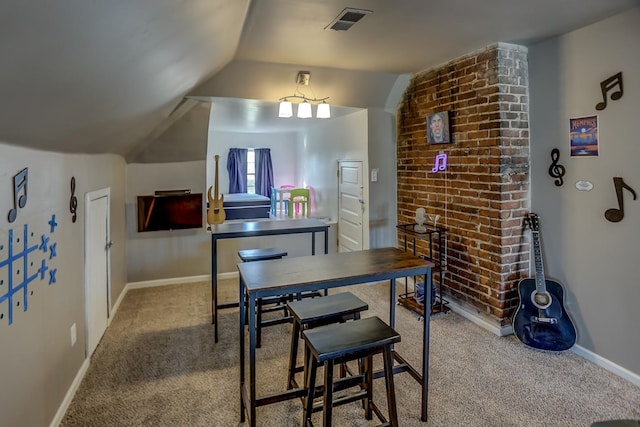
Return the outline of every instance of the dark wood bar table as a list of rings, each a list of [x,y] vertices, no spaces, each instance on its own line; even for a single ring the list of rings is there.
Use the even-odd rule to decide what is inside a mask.
[[[302,387],[258,398],[256,394],[256,303],[257,299],[276,295],[334,288],[364,283],[389,280],[389,325],[394,328],[395,320],[396,292],[396,279],[411,276],[424,276],[425,289],[430,289],[433,263],[396,248],[380,248],[354,252],[346,252],[320,256],[311,256],[237,264],[240,275],[240,288],[239,301],[248,300],[249,349],[249,367],[245,363],[246,346],[245,339],[245,304],[240,304],[240,395],[241,423],[248,415],[250,427],[256,425],[256,407],[291,399],[302,397],[306,393]],[[423,357],[420,372],[413,367],[394,350],[394,359],[398,362],[394,367],[394,373],[408,371],[411,375],[422,387],[422,421],[427,421],[429,348],[429,316],[425,316],[423,324]],[[430,305],[431,292],[425,292],[425,304]],[[286,381],[283,372],[283,387]],[[270,344],[263,342],[262,346]]]
[[[306,219],[275,220],[265,221],[227,222],[216,225],[211,225],[211,254],[212,276],[212,324],[214,324],[214,339],[217,344],[218,340],[218,324],[217,311],[221,309],[238,306],[238,303],[218,304],[217,289],[218,282],[217,273],[218,240],[261,236],[311,233],[312,237],[311,241],[312,255],[315,255],[315,238],[317,232],[324,232],[324,253],[328,254],[328,231],[329,225],[323,221],[316,219]]]

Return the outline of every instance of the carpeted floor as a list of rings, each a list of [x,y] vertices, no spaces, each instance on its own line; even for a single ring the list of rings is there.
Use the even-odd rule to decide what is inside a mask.
[[[61,426],[238,426],[239,420],[238,310],[231,309],[220,312],[220,342],[214,345],[210,309],[210,282],[132,290],[127,294],[92,358],[90,366],[62,422]],[[453,313],[432,316],[429,409],[429,423],[420,422],[420,394],[418,384],[406,372],[395,376],[400,426],[589,426],[593,421],[628,418],[640,419],[640,388],[570,352],[559,354],[540,352],[524,346],[513,337],[498,337]],[[258,395],[284,389],[291,326],[287,324],[266,328],[263,333],[263,348],[258,349]],[[397,307],[396,329],[402,334],[402,341],[397,347],[401,354],[418,367],[421,356],[421,320],[403,308]],[[277,427],[300,426],[302,417],[300,400],[292,400],[257,409],[258,426]],[[347,289],[369,303],[368,314],[387,319],[387,285],[356,285]],[[360,404],[356,402],[334,409],[334,425],[354,427],[378,424],[364,420]],[[220,286],[224,298],[237,299],[237,280],[224,280]],[[375,396],[385,412],[384,379],[375,381]],[[321,424],[320,413],[314,415],[314,423]]]

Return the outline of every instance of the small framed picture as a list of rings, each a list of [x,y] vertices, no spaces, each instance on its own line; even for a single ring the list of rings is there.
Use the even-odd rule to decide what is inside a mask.
[[[451,136],[449,116],[449,111],[441,111],[443,112],[438,112],[427,115],[427,143],[432,144],[451,143]]]
[[[598,156],[599,149],[598,132],[598,115],[594,116],[591,116],[575,118],[570,118],[570,151],[571,157],[577,157]]]

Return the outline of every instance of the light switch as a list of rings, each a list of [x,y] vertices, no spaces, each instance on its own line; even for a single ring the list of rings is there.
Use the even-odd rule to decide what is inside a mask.
[[[376,168],[371,170],[371,182],[377,182],[378,180],[378,175],[379,169]]]

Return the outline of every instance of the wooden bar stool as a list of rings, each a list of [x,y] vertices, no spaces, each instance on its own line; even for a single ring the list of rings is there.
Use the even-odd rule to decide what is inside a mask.
[[[261,298],[257,300],[256,313],[256,330],[257,334],[256,343],[256,347],[261,347],[261,328],[269,326],[289,322],[291,318],[288,313],[286,302],[293,299],[292,295],[283,295],[265,299]],[[248,249],[238,251],[238,255],[243,262],[249,262],[271,260],[281,259],[289,254],[282,249],[273,247],[268,248]],[[283,309],[283,316],[275,319],[263,320],[262,315],[267,312],[279,311]]]
[[[293,329],[291,338],[290,355],[287,384],[287,389],[297,388],[298,386],[295,380],[295,373],[303,371],[303,366],[297,366],[297,357],[300,334],[302,330],[335,323],[341,323],[348,320],[361,318],[359,313],[368,309],[368,305],[350,292],[343,292],[318,298],[295,301],[287,303],[288,309],[293,318]]]
[[[323,410],[323,427],[332,426],[332,411],[333,407],[365,398],[365,418],[371,420],[373,411],[384,426],[398,427],[398,423],[393,375],[393,366],[392,345],[402,340],[400,335],[378,317],[370,317],[351,322],[329,325],[303,331],[302,336],[305,342],[305,386],[307,390],[307,396],[304,407],[303,427],[313,426],[311,419],[312,413],[318,410]],[[345,389],[334,384],[333,372],[335,363],[341,363],[361,358],[365,358],[364,369],[361,380],[364,387],[358,391],[333,401],[333,392]],[[383,353],[384,370],[389,418],[388,422],[373,400],[373,355]],[[324,381],[322,406],[314,406],[317,367],[324,364]]]

